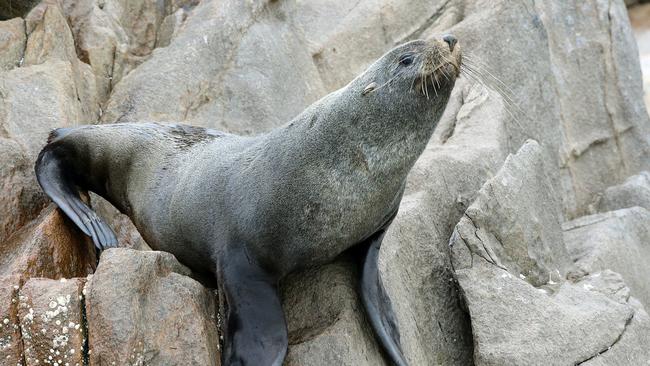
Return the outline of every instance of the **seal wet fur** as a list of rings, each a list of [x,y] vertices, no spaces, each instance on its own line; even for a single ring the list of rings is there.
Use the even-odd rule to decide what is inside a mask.
[[[451,35],[440,39],[411,41],[388,52],[348,85],[320,99],[286,125],[257,136],[245,137],[192,126],[148,123],[99,125],[54,130],[36,162],[36,176],[43,190],[83,232],[91,237],[99,250],[118,245],[113,231],[80,198],[80,192],[94,191],[129,216],[151,248],[168,251],[193,270],[214,275],[226,300],[222,365],[281,365],[287,352],[287,329],[278,292],[278,280],[299,269],[326,263],[353,246],[363,255],[361,298],[373,329],[386,355],[394,365],[408,365],[401,348],[397,323],[376,264],[383,235],[397,213],[408,173],[425,147],[444,110],[461,66],[461,50]]]

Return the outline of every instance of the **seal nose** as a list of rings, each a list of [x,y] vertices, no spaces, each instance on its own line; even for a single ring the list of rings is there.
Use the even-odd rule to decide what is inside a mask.
[[[443,41],[444,41],[449,45],[450,51],[453,51],[456,44],[457,44],[457,40],[456,37],[450,34],[449,34],[442,36]]]

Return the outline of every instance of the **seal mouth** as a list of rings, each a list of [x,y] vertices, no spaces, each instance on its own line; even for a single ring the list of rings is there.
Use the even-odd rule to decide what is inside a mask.
[[[442,41],[434,40],[432,46],[425,51],[419,74],[414,81],[414,86],[417,91],[428,99],[432,96],[437,96],[439,92],[448,89],[454,85],[456,78],[461,74],[462,55],[460,47],[453,36],[449,35],[442,37]]]

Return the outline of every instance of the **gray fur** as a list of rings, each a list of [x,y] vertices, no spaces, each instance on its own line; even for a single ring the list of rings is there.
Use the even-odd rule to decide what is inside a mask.
[[[460,50],[452,53],[446,43],[435,41],[414,41],[397,47],[386,54],[345,87],[326,96],[312,105],[286,125],[255,137],[243,137],[190,126],[153,124],[121,124],[81,127],[54,138],[51,144],[65,146],[76,161],[75,169],[86,175],[90,190],[96,186],[108,200],[130,217],[151,248],[172,252],[180,261],[197,270],[218,273],[218,266],[228,265],[228,254],[234,247],[262,267],[276,280],[297,269],[329,262],[343,251],[366,239],[389,223],[400,203],[407,174],[425,147],[447,103],[460,63]],[[436,91],[428,84],[428,97],[421,92],[421,71],[431,72],[443,59],[455,61],[441,68],[448,76],[437,73]],[[415,53],[413,64],[409,68],[399,64],[399,58],[407,52]]]

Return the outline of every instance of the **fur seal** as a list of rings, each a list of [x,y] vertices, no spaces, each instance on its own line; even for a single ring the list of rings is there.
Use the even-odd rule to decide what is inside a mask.
[[[225,298],[225,335],[222,365],[282,365],[287,349],[287,329],[277,290],[279,280],[294,270],[329,262],[344,251],[356,246],[363,255],[361,295],[369,320],[384,351],[393,364],[407,366],[402,352],[396,320],[378,272],[377,261],[383,234],[397,213],[408,173],[423,150],[445,108],[461,66],[462,54],[454,36],[447,35],[438,39],[410,41],[389,51],[349,84],[314,103],[286,125],[257,136],[244,137],[186,125],[146,123],[94,125],[54,130],[34,165],[37,179],[44,191],[95,244],[100,250],[118,244],[113,231],[80,198],[80,192],[94,191],[130,217],[148,244],[154,249],[168,251],[192,269],[214,275]]]

